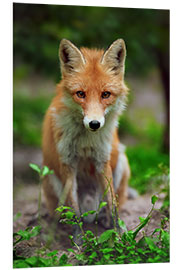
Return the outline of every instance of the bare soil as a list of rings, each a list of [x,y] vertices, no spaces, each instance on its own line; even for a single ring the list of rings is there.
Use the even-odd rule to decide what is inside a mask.
[[[41,164],[41,151],[38,149],[20,149],[14,152],[14,190],[13,211],[15,216],[19,212],[21,213],[21,217],[14,221],[13,231],[16,232],[21,229],[24,229],[29,226],[34,226],[38,225],[37,219],[38,203],[38,196],[39,190],[38,179],[34,179],[36,174],[33,175],[31,171],[28,167],[29,162]],[[68,235],[73,233],[72,232],[70,225],[63,225],[56,221],[51,219],[48,214],[45,205],[44,197],[42,193],[41,220],[42,229],[40,237],[21,242],[17,246],[17,254],[23,256],[28,257],[33,256],[40,247],[44,247],[48,250],[58,250],[60,254],[70,248],[71,244]],[[146,217],[152,207],[151,202],[151,194],[145,194],[147,195],[139,196],[134,199],[129,199],[124,205],[120,214],[120,218],[126,223],[128,229],[132,229],[139,224],[139,217]],[[148,225],[143,230],[149,235],[160,225],[161,213],[158,211],[154,211],[152,218]],[[96,224],[84,224],[85,229],[89,229],[96,232]],[[104,230],[103,226],[98,225],[98,234],[101,234]],[[157,210],[161,207],[161,201],[157,201],[156,205]],[[142,237],[142,233],[139,233],[138,238]],[[27,178],[24,178],[25,174]]]

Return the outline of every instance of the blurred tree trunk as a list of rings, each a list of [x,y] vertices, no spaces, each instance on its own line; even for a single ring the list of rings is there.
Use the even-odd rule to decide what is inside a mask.
[[[165,152],[169,152],[169,147],[170,145],[169,141],[170,123],[170,85],[169,66],[169,52],[164,53],[162,50],[158,50],[157,52],[158,64],[160,69],[160,73],[163,86],[164,98],[165,98],[166,114],[166,124],[164,132],[163,143],[163,149]]]

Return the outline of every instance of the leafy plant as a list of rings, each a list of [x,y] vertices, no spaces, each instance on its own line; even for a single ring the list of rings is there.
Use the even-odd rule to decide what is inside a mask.
[[[78,237],[82,237],[83,243],[79,246],[72,235],[69,236],[72,246],[72,247],[62,254],[58,254],[58,250],[49,251],[46,247],[42,253],[40,248],[37,251],[37,256],[32,256],[28,258],[21,256],[17,256],[16,251],[18,243],[24,241],[29,241],[30,239],[39,235],[41,230],[41,226],[29,227],[24,230],[20,230],[13,235],[14,239],[14,267],[17,268],[40,267],[61,266],[82,265],[124,264],[169,262],[169,232],[167,229],[169,221],[169,217],[162,217],[160,226],[158,227],[149,235],[142,231],[147,226],[151,219],[153,211],[156,210],[155,205],[158,198],[155,194],[151,199],[152,207],[146,217],[139,217],[139,224],[134,228],[128,230],[124,221],[117,216],[116,206],[116,202],[113,201],[112,213],[113,223],[113,228],[105,231],[98,236],[98,229],[97,225],[95,234],[90,230],[85,231],[83,225],[83,218],[89,215],[96,215],[95,221],[98,225],[98,217],[102,208],[106,206],[107,202],[101,201],[97,210],[88,211],[78,216],[72,207],[66,206],[61,206],[56,209],[60,214],[60,222],[64,224],[76,225],[79,226],[81,232]],[[40,182],[40,192],[43,177],[54,172],[45,166],[41,169],[38,165],[30,163],[30,167],[39,174]],[[161,163],[158,167],[160,177],[161,175],[169,175],[169,169]],[[111,180],[106,179],[108,183],[103,197],[103,200],[106,195],[109,188],[112,194],[112,191],[110,187]],[[40,222],[40,214],[41,194],[39,194],[38,205],[38,218]],[[157,171],[147,173],[147,177],[157,177]],[[21,215],[18,213],[15,217],[15,219]],[[120,230],[116,229],[119,225]]]
[[[35,227],[28,227],[24,230],[19,230],[18,232],[13,234],[13,237],[15,240],[13,244],[15,247],[17,244],[18,243],[25,240],[29,240],[29,239],[38,235],[41,229],[41,226],[37,226]]]
[[[68,264],[68,257],[65,253],[60,256],[57,256],[58,251],[56,250],[49,252],[45,253],[44,256],[40,255],[40,250],[37,251],[38,255],[36,256],[32,256],[28,258],[21,256],[17,256],[16,251],[17,245],[18,243],[26,240],[27,241],[34,237],[38,236],[39,235],[41,230],[41,226],[37,226],[33,227],[28,227],[24,230],[20,230],[17,232],[13,234],[14,243],[13,244],[14,248],[13,249],[14,260],[13,261],[13,267],[16,268],[20,268],[39,267],[60,266],[69,266],[72,264]]]
[[[152,192],[152,191],[156,190],[156,194],[157,194],[163,198],[163,203],[161,209],[163,212],[169,214],[169,211],[168,211],[170,204],[170,189],[169,180],[170,182],[169,175],[169,167],[162,163],[159,163],[157,167],[153,169],[149,169],[145,176],[145,178],[149,180],[150,179],[147,189]]]
[[[47,166],[43,166],[43,168],[41,168],[36,164],[30,163],[29,165],[32,169],[38,173],[39,177],[39,189],[38,204],[38,219],[40,224],[40,220],[41,216],[40,214],[41,202],[41,195],[42,185],[43,177],[45,177],[47,175],[53,174],[54,172],[54,171],[49,169]]]
[[[115,264],[135,263],[160,262],[169,262],[169,233],[164,230],[164,224],[169,220],[167,219],[161,221],[161,227],[155,229],[153,233],[149,236],[145,235],[136,241],[136,238],[139,233],[149,222],[151,218],[156,202],[159,198],[154,195],[151,200],[152,204],[152,208],[146,218],[139,217],[140,221],[137,227],[132,230],[128,231],[125,224],[122,220],[118,219],[118,222],[121,228],[124,232],[119,234],[116,229],[109,229],[104,232],[99,236],[95,235],[91,230],[85,231],[83,230],[82,221],[80,223],[73,209],[69,207],[61,207],[56,209],[61,213],[61,222],[71,224],[75,224],[79,225],[82,233],[82,237],[84,242],[82,246],[78,246],[74,241],[72,236],[70,236],[71,242],[78,249],[68,249],[68,251],[73,253],[76,260],[76,265],[92,265]],[[91,213],[86,212],[85,216],[86,215]]]

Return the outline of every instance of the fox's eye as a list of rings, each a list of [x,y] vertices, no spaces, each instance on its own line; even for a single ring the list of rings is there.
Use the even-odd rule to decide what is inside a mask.
[[[81,91],[77,91],[76,94],[79,98],[85,98],[85,92]]]
[[[110,92],[106,91],[102,93],[101,97],[104,99],[109,98],[111,94]]]

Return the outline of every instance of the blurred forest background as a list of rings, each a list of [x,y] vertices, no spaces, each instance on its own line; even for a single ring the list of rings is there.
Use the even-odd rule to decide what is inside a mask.
[[[125,112],[119,122],[119,132],[122,143],[126,144],[132,172],[130,184],[138,190],[141,194],[150,190],[154,184],[151,176],[164,166],[169,166],[169,10],[163,10],[123,8],[99,7],[67,6],[59,5],[25,4],[13,3],[13,52],[14,58],[13,65],[14,83],[13,100],[14,164],[15,184],[19,178],[26,182],[31,173],[29,167],[29,162],[41,164],[41,131],[44,114],[55,92],[55,87],[61,78],[58,55],[59,42],[63,38],[69,39],[78,47],[82,46],[102,48],[106,48],[116,39],[121,38],[125,40],[127,48],[126,73],[125,80],[130,89],[129,101]]]

